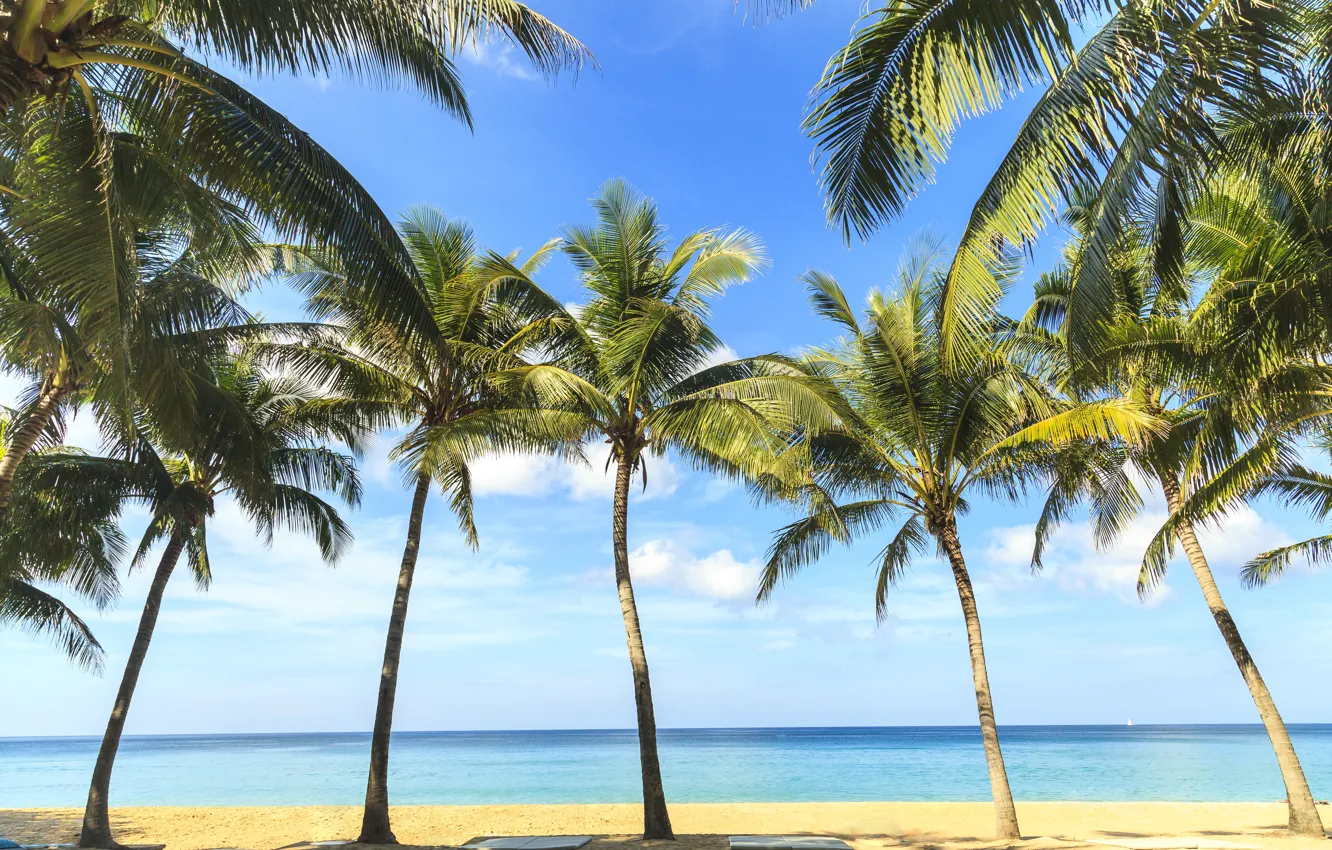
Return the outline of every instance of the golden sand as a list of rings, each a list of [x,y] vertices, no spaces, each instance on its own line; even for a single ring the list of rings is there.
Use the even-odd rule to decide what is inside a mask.
[[[647,845],[664,850],[726,850],[725,836],[732,834],[817,834],[843,837],[857,850],[877,850],[892,846],[958,848],[1001,847],[1014,842],[995,842],[992,807],[983,803],[778,803],[770,804],[675,804],[670,811],[679,842],[643,842],[632,834],[641,831],[641,809],[634,805],[408,806],[392,808],[393,827],[401,843],[421,847],[452,846],[489,835],[588,834],[599,836],[588,850],[633,850]],[[1029,803],[1017,805],[1025,840],[1017,845],[1037,850],[1120,842],[1136,848],[1198,847],[1219,848],[1242,846],[1299,850],[1327,847],[1325,843],[1286,836],[1284,805],[1265,803],[1207,804],[1171,803]],[[209,850],[216,847],[261,850],[300,847],[314,841],[355,838],[359,827],[360,807],[139,807],[112,809],[113,827],[121,843],[166,844],[169,850]],[[0,810],[0,834],[25,843],[61,843],[75,841],[82,811],[73,809]],[[1332,820],[1332,811],[1323,808],[1324,821]]]

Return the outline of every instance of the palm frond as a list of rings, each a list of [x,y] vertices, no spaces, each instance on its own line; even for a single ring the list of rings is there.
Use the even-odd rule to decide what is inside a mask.
[[[450,55],[493,36],[515,45],[542,73],[553,74],[565,69],[576,71],[593,59],[587,49],[573,37],[525,5],[511,0],[416,0],[387,4],[370,0],[350,0],[334,8],[311,0],[249,0],[222,5],[206,0],[172,0],[161,23],[209,54],[224,56],[238,66],[257,73],[346,73],[373,83],[408,82],[435,103],[470,123],[470,112]]]
[[[816,501],[815,509],[806,517],[779,530],[767,553],[767,560],[761,573],[757,598],[760,602],[768,599],[779,584],[819,559],[830,547],[833,542],[849,543],[855,533],[875,531],[897,514],[896,507],[882,500],[871,500],[838,505],[821,498]]]
[[[103,649],[87,625],[72,609],[55,597],[30,584],[12,579],[0,578],[0,625],[18,625],[40,635],[47,636],[56,643],[70,660],[80,667],[100,673],[103,665]]]
[[[1295,557],[1303,557],[1311,568],[1323,565],[1332,560],[1332,536],[1320,536],[1275,549],[1262,552],[1244,565],[1241,572],[1241,578],[1246,587],[1253,588],[1263,586],[1284,574]]]
[[[990,452],[997,453],[1003,450],[1035,444],[1055,446],[1090,439],[1103,440],[1122,439],[1135,443],[1141,443],[1165,430],[1164,424],[1139,406],[1124,400],[1115,399],[1082,404],[1045,418],[1025,427],[996,444]]]
[[[252,504],[250,513],[261,533],[271,542],[274,527],[283,527],[296,533],[312,536],[319,548],[321,556],[330,565],[339,560],[353,541],[353,532],[334,507],[303,488],[284,484],[276,484],[268,487],[262,504]]]
[[[826,273],[810,270],[801,279],[810,293],[810,300],[816,314],[842,325],[852,334],[860,334],[860,329],[854,312],[850,306],[843,291],[835,279]]]
[[[944,159],[954,130],[962,119],[992,110],[1025,85],[1049,81],[1074,52],[1069,24],[1095,3],[1030,0],[998,4],[981,0],[902,0],[870,13],[849,44],[831,58],[814,92],[805,127],[822,155],[822,182],[831,221],[848,237],[854,232],[864,237],[901,211],[909,199],[934,178],[934,163]]]
[[[892,540],[879,554],[875,596],[876,619],[881,623],[888,617],[887,597],[888,591],[899,579],[914,558],[926,550],[928,538],[924,524],[918,515],[912,515],[902,526]]]

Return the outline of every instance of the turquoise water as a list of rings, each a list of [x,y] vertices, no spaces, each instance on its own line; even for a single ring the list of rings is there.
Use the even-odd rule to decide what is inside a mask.
[[[990,795],[977,727],[664,730],[659,736],[668,797],[679,802],[943,800],[987,800]],[[1284,797],[1275,760],[1261,726],[1007,727],[1000,731],[1015,796],[1022,800],[1276,801]],[[568,731],[404,733],[394,735],[390,786],[394,804],[599,803],[634,801],[639,794],[636,735],[631,731]],[[112,788],[113,805],[269,805],[358,804],[363,800],[369,734],[130,736],[122,742]],[[82,806],[99,740],[92,738],[0,738],[0,807]],[[1332,796],[1332,725],[1297,725],[1290,729],[1316,797]]]

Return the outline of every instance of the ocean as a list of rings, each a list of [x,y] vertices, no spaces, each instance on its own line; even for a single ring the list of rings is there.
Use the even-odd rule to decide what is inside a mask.
[[[674,729],[659,732],[667,798],[676,802],[825,801],[988,801],[988,781],[977,727]],[[1285,797],[1275,759],[1260,725],[1139,726],[1021,726],[1000,728],[1014,796],[1019,800],[1136,801],[1277,801]],[[632,803],[640,796],[636,736],[632,730],[409,732],[394,735],[389,789],[394,804]],[[112,785],[112,805],[356,805],[363,801],[369,734],[264,734],[240,735],[130,736],[122,742]],[[0,738],[0,807],[82,806],[99,740],[82,738]],[[1316,797],[1332,796],[1332,724],[1291,726],[1291,734]]]

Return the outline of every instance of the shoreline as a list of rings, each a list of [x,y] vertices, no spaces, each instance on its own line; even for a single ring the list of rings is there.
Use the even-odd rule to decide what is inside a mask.
[[[1011,842],[994,842],[993,808],[990,803],[877,802],[873,803],[679,803],[669,807],[678,843],[647,842],[681,850],[726,850],[725,836],[735,834],[826,834],[845,838],[855,850],[875,850],[892,846],[953,847],[1008,846]],[[1077,802],[1017,803],[1025,845],[1047,847],[1101,846],[1119,841],[1151,847],[1224,846],[1295,848],[1328,846],[1311,839],[1292,838],[1285,833],[1286,806],[1279,803]],[[211,850],[216,847],[255,850],[307,847],[317,841],[354,839],[359,831],[360,806],[113,807],[111,814],[118,841],[128,844],[166,844],[169,850]],[[423,847],[455,846],[476,838],[504,835],[585,834],[601,837],[591,850],[610,850],[645,845],[634,834],[641,831],[641,807],[636,804],[558,804],[554,805],[396,806],[392,808],[393,827],[401,844]],[[25,843],[65,843],[76,839],[82,811],[74,808],[0,809],[0,835]],[[1194,836],[1193,842],[1160,843],[1160,836]],[[1332,808],[1320,807],[1325,821],[1332,821]]]

